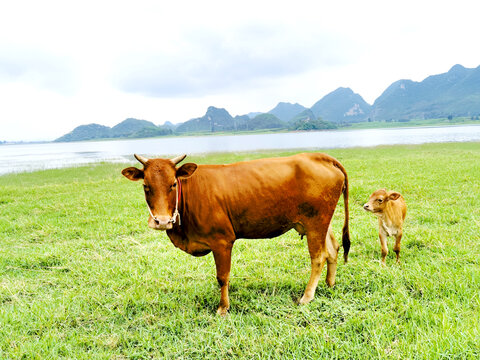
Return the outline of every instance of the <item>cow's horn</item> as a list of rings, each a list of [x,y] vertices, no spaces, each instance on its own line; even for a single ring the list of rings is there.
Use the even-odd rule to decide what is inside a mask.
[[[134,154],[134,156],[138,161],[144,165],[146,164],[146,163],[149,159],[146,158],[140,155]]]
[[[182,155],[181,155],[170,160],[176,165],[182,161],[183,160],[184,160],[187,155],[186,154]]]

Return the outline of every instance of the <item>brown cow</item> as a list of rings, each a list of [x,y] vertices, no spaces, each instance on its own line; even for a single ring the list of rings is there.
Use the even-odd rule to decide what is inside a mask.
[[[215,260],[218,281],[221,288],[221,298],[217,313],[224,316],[229,308],[228,286],[231,264],[231,253],[234,242],[239,238],[270,238],[278,236],[293,228],[302,235],[306,234],[312,267],[311,276],[303,296],[299,302],[304,305],[312,300],[324,265],[327,260],[327,274],[326,281],[329,286],[334,286],[337,263],[338,244],[329,230],[329,226],[338,201],[343,192],[344,197],[345,219],[343,229],[344,260],[347,261],[350,244],[348,224],[348,181],[345,169],[337,160],[325,154],[306,153],[283,158],[262,159],[226,165],[197,165],[189,162],[177,168],[186,155],[171,159],[148,159],[138,155],[134,155],[144,166],[143,170],[133,167],[125,168],[121,173],[130,180],[143,180],[146,200],[150,215],[148,223],[151,228],[165,231],[175,246],[195,256],[202,256],[212,252]]]
[[[387,240],[387,236],[394,236],[396,240],[395,241],[394,250],[396,254],[397,263],[399,263],[399,256],[403,231],[403,223],[406,216],[406,204],[403,197],[397,192],[381,189],[376,191],[370,196],[369,200],[364,206],[365,210],[373,213],[378,217],[379,227],[379,235],[382,253],[382,264],[386,266],[386,257],[388,253]]]

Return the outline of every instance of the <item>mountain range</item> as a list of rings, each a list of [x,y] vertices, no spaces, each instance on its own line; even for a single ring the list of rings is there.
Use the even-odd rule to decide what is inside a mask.
[[[252,113],[233,117],[224,109],[210,106],[202,117],[195,118],[180,124],[174,125],[168,122],[160,126],[148,121],[130,118],[123,121],[112,128],[97,124],[82,125],[54,141],[74,141],[110,138],[136,138],[202,132],[241,131],[268,129],[282,129],[301,130],[334,128],[356,122],[371,121],[407,121],[411,119],[427,119],[454,116],[480,116],[480,66],[476,68],[466,68],[460,65],[455,65],[446,73],[430,76],[420,82],[405,79],[394,82],[370,105],[360,95],[355,93],[349,88],[339,88],[323,97],[310,108],[296,103],[281,102],[274,108],[266,113]]]

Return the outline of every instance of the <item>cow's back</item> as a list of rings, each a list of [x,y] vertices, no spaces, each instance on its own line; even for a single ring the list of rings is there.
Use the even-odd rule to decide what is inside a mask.
[[[226,165],[199,165],[194,175],[185,181],[184,193],[188,201],[188,215],[198,228],[210,231],[225,228],[234,232],[237,238],[264,238],[277,236],[287,231],[299,223],[319,215],[325,202],[337,202],[344,186],[345,178],[340,164],[333,158],[325,154],[313,154],[305,153],[289,157],[255,160]]]

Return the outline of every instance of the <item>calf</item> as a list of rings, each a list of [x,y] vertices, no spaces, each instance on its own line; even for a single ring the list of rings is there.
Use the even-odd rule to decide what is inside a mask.
[[[365,210],[373,213],[378,217],[379,227],[379,235],[382,253],[382,264],[386,266],[386,256],[388,252],[387,241],[387,236],[395,236],[395,241],[394,250],[396,254],[397,264],[399,261],[399,257],[402,234],[402,228],[406,213],[407,208],[404,198],[397,192],[381,189],[376,191],[370,196],[369,200],[364,206]]]

